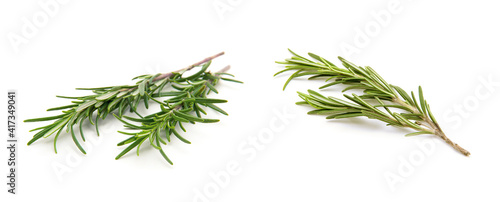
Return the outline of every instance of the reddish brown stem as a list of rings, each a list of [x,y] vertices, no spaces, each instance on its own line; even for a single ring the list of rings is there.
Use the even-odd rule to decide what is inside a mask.
[[[227,72],[230,68],[230,65],[227,65],[227,66],[223,68],[216,72],[217,73],[223,73]]]
[[[206,58],[202,60],[187,67],[172,72],[164,73],[158,76],[154,79],[153,80],[154,82],[159,80],[167,78],[173,76],[175,72],[176,73],[183,71],[188,71],[195,67],[212,60],[220,56],[224,55],[224,52],[221,52],[217,54]],[[134,88],[125,88],[118,91],[131,91],[137,89],[137,87],[132,87]],[[219,71],[221,73],[227,71],[229,68],[229,66],[226,66],[225,68]]]
[[[440,131],[436,131],[435,135],[439,137],[445,141],[445,142],[451,146],[456,150],[460,152],[466,156],[470,156],[470,152],[466,150],[460,146],[449,139],[444,133]]]
[[[224,52],[221,52],[217,54],[206,58],[200,61],[182,69],[180,69],[176,71],[165,73],[160,75],[153,80],[153,81],[157,81],[165,78],[173,76],[174,73],[177,73],[183,71],[188,71],[195,67],[212,60],[220,56],[224,55]]]
[[[434,134],[442,139],[448,144],[461,153],[466,156],[470,156],[470,152],[466,150],[460,146],[449,139],[443,132],[438,124],[433,122],[428,116],[423,116],[423,122],[427,124],[425,125],[431,129],[429,131],[434,133]],[[412,112],[416,114],[420,113],[416,108],[406,103],[402,100],[398,98],[394,98],[393,101],[408,108],[413,110]]]

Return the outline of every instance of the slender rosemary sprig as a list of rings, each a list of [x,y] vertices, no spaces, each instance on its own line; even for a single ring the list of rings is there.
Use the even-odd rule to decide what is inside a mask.
[[[334,97],[328,97],[309,89],[307,93],[298,92],[299,96],[303,101],[296,103],[309,105],[317,109],[307,113],[314,114],[328,115],[326,119],[336,119],[356,117],[365,117],[385,122],[389,125],[401,127],[408,127],[417,131],[405,135],[408,136],[413,136],[425,134],[430,134],[438,136],[455,149],[465,155],[470,156],[469,152],[450,140],[443,132],[432,113],[429,105],[424,98],[421,86],[418,90],[418,100],[413,91],[409,94],[399,87],[388,83],[377,73],[369,66],[364,67],[358,66],[340,57],[339,58],[345,68],[338,67],[327,60],[313,53],[309,53],[310,59],[301,56],[290,50],[293,55],[290,59],[276,63],[285,65],[285,69],[276,73],[275,76],[287,71],[295,71],[288,79],[284,86],[284,90],[292,79],[304,76],[310,76],[309,79],[320,78],[325,78],[328,83],[320,87],[321,89],[340,84],[346,85],[342,92],[354,89],[361,89],[364,94],[360,95],[353,94],[351,95],[343,94],[348,100],[341,99]],[[402,112],[394,112],[394,108]]]
[[[181,123],[190,123],[194,124],[195,122],[208,123],[218,122],[218,119],[212,119],[202,118],[202,114],[207,115],[203,108],[206,107],[211,108],[216,111],[227,116],[226,112],[215,105],[217,103],[224,103],[228,101],[220,99],[207,98],[207,94],[211,92],[218,93],[214,86],[217,84],[220,79],[242,83],[228,78],[223,78],[222,75],[232,75],[225,73],[229,68],[229,66],[214,74],[202,71],[189,77],[189,79],[180,80],[172,79],[171,91],[158,93],[157,97],[162,97],[166,96],[171,97],[164,101],[160,101],[152,97],[149,98],[161,105],[161,111],[144,117],[136,118],[126,116],[120,117],[115,115],[117,119],[124,123],[126,128],[134,130],[137,132],[130,132],[118,131],[121,133],[130,136],[132,136],[117,144],[120,146],[130,144],[115,158],[118,159],[137,146],[137,155],[139,155],[139,150],[143,142],[149,140],[150,145],[159,151],[164,158],[168,163],[173,164],[164,152],[160,143],[166,145],[167,143],[163,138],[170,142],[172,134],[184,143],[191,144],[188,140],[182,137],[178,131],[177,126],[186,133],[185,129]],[[196,116],[190,114],[194,112]],[[135,121],[136,124],[130,123]]]
[[[66,127],[66,133],[71,133],[73,141],[82,153],[86,153],[76,137],[74,130],[74,125],[79,124],[80,134],[83,141],[85,141],[85,137],[83,131],[82,126],[87,119],[96,129],[99,136],[98,123],[99,118],[105,119],[109,113],[117,111],[119,118],[129,109],[130,112],[134,112],[139,116],[141,115],[136,112],[139,102],[143,101],[147,109],[149,99],[160,96],[159,92],[168,84],[174,80],[179,81],[191,79],[191,76],[184,78],[182,74],[196,67],[205,64],[201,70],[194,74],[203,74],[210,63],[210,61],[224,54],[223,52],[207,58],[185,68],[175,71],[162,74],[150,75],[143,75],[133,78],[133,80],[140,80],[133,85],[125,85],[104,87],[92,88],[77,88],[77,90],[90,90],[93,94],[79,97],[57,96],[58,97],[72,100],[70,105],[61,106],[48,109],[47,111],[52,111],[63,110],[60,115],[25,120],[24,122],[54,121],[52,123],[29,131],[38,131],[28,143],[30,145],[41,138],[45,138],[50,136],[55,133],[54,142],[54,149],[57,154],[56,142],[59,136]],[[93,119],[93,113],[97,111],[95,121]]]

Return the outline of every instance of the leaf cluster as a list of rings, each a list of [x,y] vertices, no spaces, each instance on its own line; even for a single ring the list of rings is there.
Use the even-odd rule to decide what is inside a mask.
[[[221,75],[232,75],[225,73],[218,73],[212,74],[209,72],[201,72],[201,74],[195,74],[188,79],[183,79],[177,80],[170,86],[172,87],[170,91],[158,93],[157,97],[168,97],[168,99],[163,101],[151,97],[151,99],[160,105],[161,111],[144,117],[137,118],[126,116],[121,117],[117,116],[115,117],[124,123],[125,128],[133,130],[133,132],[118,131],[121,133],[130,137],[119,143],[118,146],[130,144],[115,158],[118,159],[133,149],[137,148],[137,155],[139,155],[139,150],[142,145],[147,139],[153,148],[157,149],[167,162],[171,164],[173,162],[166,156],[161,144],[165,145],[171,141],[171,136],[174,136],[183,142],[188,144],[192,143],[180,135],[180,130],[187,132],[183,124],[189,123],[194,125],[196,122],[205,123],[211,123],[218,122],[218,119],[212,119],[202,117],[207,114],[204,108],[210,108],[219,113],[226,115],[228,114],[215,104],[228,102],[227,100],[208,98],[207,95],[212,92],[219,93],[214,86],[218,83],[220,79],[241,83],[241,82],[228,78],[221,77]]]
[[[86,120],[96,127],[97,134],[99,135],[98,122],[99,119],[105,119],[107,115],[113,112],[117,112],[120,117],[127,111],[138,113],[136,110],[141,100],[147,108],[148,106],[149,95],[160,91],[166,84],[170,82],[169,78],[162,79],[157,81],[154,79],[161,74],[155,75],[143,75],[135,78],[132,80],[139,80],[133,85],[126,85],[91,88],[76,88],[79,90],[92,91],[90,95],[76,97],[62,96],[56,96],[60,98],[70,99],[72,104],[48,109],[46,111],[61,111],[60,115],[25,120],[24,122],[54,121],[52,123],[29,131],[38,131],[28,143],[30,145],[42,137],[46,138],[54,134],[54,149],[57,154],[57,149],[56,144],[59,136],[64,130],[71,135],[74,142],[82,153],[86,153],[77,138],[73,128],[78,124],[81,138],[85,142],[85,138],[82,127]],[[94,120],[92,115],[96,115]]]
[[[77,90],[91,91],[89,95],[73,97],[67,96],[57,96],[57,97],[71,100],[71,104],[48,109],[47,111],[60,111],[60,115],[28,119],[23,122],[38,122],[53,121],[46,125],[30,130],[30,132],[37,131],[27,145],[31,145],[42,137],[46,138],[55,134],[53,141],[54,150],[57,154],[57,141],[63,131],[70,134],[75,144],[82,153],[86,153],[79,141],[74,128],[78,126],[81,139],[85,142],[85,138],[83,126],[87,121],[94,126],[99,136],[98,119],[105,119],[110,113],[123,122],[127,128],[144,130],[139,135],[135,135],[118,145],[128,144],[132,140],[145,140],[145,137],[163,143],[156,132],[166,129],[169,134],[173,134],[183,140],[175,129],[176,124],[184,130],[179,120],[191,122],[210,122],[215,120],[209,119],[201,119],[199,113],[205,113],[201,106],[209,107],[224,114],[223,110],[213,104],[223,101],[221,100],[206,98],[207,92],[217,92],[214,86],[221,80],[240,82],[223,76],[233,76],[223,72],[213,74],[207,71],[212,59],[224,53],[220,53],[196,64],[180,70],[163,74],[152,75],[148,74],[135,77],[136,83],[132,85],[125,85],[91,88],[77,88]],[[141,102],[148,109],[150,101],[160,103],[161,111],[157,113],[144,117],[136,111]],[[137,126],[124,121],[123,117],[127,112],[135,114],[140,118],[124,117],[128,120],[142,122],[143,126]],[[197,66],[202,66],[196,73],[184,77],[185,73]],[[196,112],[198,118],[194,119],[189,114],[192,111]],[[171,97],[165,102],[158,101],[163,97]],[[139,141],[132,141],[133,145],[138,146]],[[162,150],[159,151],[171,163]],[[159,148],[158,144],[151,143],[155,148]],[[126,153],[124,150],[117,158]],[[163,89],[175,89],[167,92]],[[121,133],[130,135],[129,133],[121,132]],[[148,135],[143,135],[149,131]]]
[[[324,79],[327,83],[319,88],[322,89],[341,84],[345,86],[342,91],[343,92],[355,89],[362,91],[362,94],[358,95],[354,93],[350,94],[343,94],[345,99],[342,99],[330,96],[325,96],[315,91],[309,89],[307,93],[298,92],[299,96],[303,101],[296,103],[309,105],[317,109],[308,112],[308,114],[316,114],[327,115],[327,119],[337,119],[357,117],[366,117],[370,119],[375,119],[384,122],[388,125],[411,128],[417,131],[406,135],[411,136],[425,134],[434,134],[442,132],[430,109],[429,105],[424,98],[423,92],[420,86],[418,90],[418,97],[416,97],[414,92],[408,93],[399,87],[388,83],[374,70],[368,66],[364,67],[358,66],[339,56],[342,67],[337,66],[331,62],[313,53],[309,53],[310,58],[303,57],[290,50],[293,56],[285,61],[276,63],[285,65],[286,68],[276,73],[275,76],[283,73],[289,71],[293,72],[285,83],[284,90],[290,81],[296,78],[306,76],[310,79],[315,79],[320,78]]]

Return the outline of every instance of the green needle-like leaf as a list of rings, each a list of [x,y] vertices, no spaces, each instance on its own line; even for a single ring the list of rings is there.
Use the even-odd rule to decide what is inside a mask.
[[[418,131],[420,132],[415,132],[404,135],[407,137],[415,136],[425,134],[433,134],[432,132],[426,131]]]
[[[74,134],[73,126],[70,127],[71,129],[72,138],[74,142],[77,146],[80,151],[84,154],[86,154],[86,152],[80,144],[76,137],[75,132]]]
[[[219,99],[203,98],[195,98],[194,102],[199,103],[225,103],[228,101],[226,100]]]
[[[24,122],[33,122],[48,121],[62,118],[68,116],[68,114],[62,114],[60,115],[48,117],[44,117],[40,118],[30,119],[24,120]]]
[[[111,98],[117,94],[118,94],[118,91],[112,91],[110,92],[109,92],[105,94],[95,98],[97,101],[101,101],[106,100]]]
[[[117,160],[127,153],[134,148],[143,141],[147,137],[143,137],[135,141],[125,149],[119,154],[114,158]]]

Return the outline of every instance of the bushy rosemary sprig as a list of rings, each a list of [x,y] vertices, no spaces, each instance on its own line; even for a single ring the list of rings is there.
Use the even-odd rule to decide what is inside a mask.
[[[53,111],[62,110],[60,115],[25,120],[25,122],[53,121],[52,123],[29,131],[38,131],[28,143],[30,145],[41,138],[45,138],[50,136],[55,133],[54,141],[54,149],[57,154],[57,149],[56,144],[59,136],[66,128],[66,133],[70,133],[75,144],[82,153],[86,153],[76,137],[74,130],[74,125],[79,124],[80,136],[84,142],[85,138],[83,131],[82,126],[87,119],[96,129],[99,136],[98,123],[99,118],[104,119],[111,113],[116,111],[120,117],[128,110],[135,113],[140,116],[136,110],[142,100],[147,109],[149,99],[163,95],[159,93],[165,86],[173,81],[186,81],[192,78],[192,76],[184,78],[182,74],[198,66],[204,64],[200,71],[194,74],[204,74],[211,60],[225,54],[222,52],[179,70],[162,74],[150,75],[143,75],[133,78],[133,80],[139,80],[133,85],[125,85],[104,87],[92,88],[77,88],[77,90],[90,90],[93,94],[79,97],[57,96],[58,97],[72,100],[70,105],[61,106],[48,109],[47,111]],[[95,121],[93,119],[93,114],[97,111]]]
[[[438,136],[455,149],[465,155],[470,156],[469,152],[450,140],[443,132],[432,113],[429,105],[424,98],[421,86],[418,90],[418,97],[416,97],[414,92],[408,93],[399,87],[388,83],[376,72],[369,66],[364,67],[358,66],[340,57],[339,58],[345,68],[339,67],[319,56],[309,52],[310,59],[299,55],[290,50],[293,56],[283,62],[276,63],[285,65],[285,69],[276,73],[275,76],[288,71],[295,71],[288,79],[285,84],[283,91],[292,79],[304,76],[310,76],[309,79],[320,78],[325,78],[328,83],[320,87],[321,89],[340,84],[346,85],[342,92],[354,89],[361,89],[364,94],[358,95],[354,93],[350,95],[344,94],[346,100],[324,95],[310,89],[307,93],[298,92],[299,96],[303,101],[296,103],[309,105],[317,109],[308,112],[308,114],[316,114],[327,115],[326,119],[338,119],[356,117],[365,117],[385,122],[387,125],[412,128],[417,131],[405,135],[408,136],[413,136],[425,134],[430,134]],[[392,111],[396,109],[401,112]]]
[[[207,98],[207,95],[211,92],[218,93],[215,86],[221,79],[241,83],[240,81],[222,77],[222,75],[233,76],[224,72],[229,69],[229,66],[218,72],[213,73],[201,71],[189,77],[190,79],[172,80],[171,91],[157,93],[156,97],[163,97],[167,96],[171,98],[164,101],[160,101],[151,96],[150,99],[160,104],[161,111],[144,117],[136,118],[126,116],[120,117],[115,115],[117,119],[124,123],[126,128],[134,130],[137,132],[130,132],[118,131],[131,137],[119,143],[118,146],[131,144],[121,152],[115,159],[118,159],[133,149],[137,147],[137,155],[139,155],[139,150],[143,142],[149,140],[150,145],[159,151],[162,156],[168,163],[173,164],[167,156],[162,148],[161,144],[168,144],[164,139],[170,142],[172,134],[184,143],[191,144],[188,140],[181,136],[178,130],[186,131],[182,123],[188,123],[195,124],[196,122],[207,123],[211,123],[218,122],[218,119],[213,119],[203,118],[201,114],[207,114],[203,108],[210,108],[222,114],[227,115],[225,111],[214,104],[227,102],[227,100]]]

